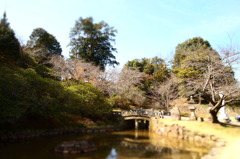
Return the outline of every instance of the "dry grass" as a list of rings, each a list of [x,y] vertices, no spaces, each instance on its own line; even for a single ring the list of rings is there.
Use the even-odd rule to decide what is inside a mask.
[[[182,120],[178,121],[170,119],[165,119],[161,121],[165,123],[166,124],[177,124],[181,126],[185,126],[188,129],[193,131],[200,132],[206,134],[212,134],[226,141],[227,142],[226,146],[219,150],[218,155],[215,157],[218,159],[223,159],[227,158],[232,159],[238,159],[239,157],[239,153],[240,133],[240,127],[239,125],[229,124],[223,124],[225,123],[217,124],[213,124],[209,122],[188,121],[184,121]]]
[[[170,105],[177,106],[188,106],[189,104],[187,102],[187,98],[178,98],[176,99],[171,102],[170,101]]]
[[[184,126],[188,129],[199,132],[207,134],[213,134],[218,137],[228,140],[228,139],[233,138],[240,137],[240,127],[239,125],[223,124],[213,124],[207,121],[206,122],[190,121],[186,121],[182,120],[178,121],[170,119],[164,119],[163,122],[167,124],[178,124],[182,126]]]

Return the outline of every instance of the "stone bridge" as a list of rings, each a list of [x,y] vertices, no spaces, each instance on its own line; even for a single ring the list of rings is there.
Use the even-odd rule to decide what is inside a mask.
[[[121,115],[124,119],[125,120],[135,120],[135,129],[138,129],[139,125],[139,123],[143,121],[143,123],[147,124],[146,123],[148,122],[149,123],[150,118],[153,117],[159,117],[163,118],[163,113],[159,111],[155,110],[156,111],[149,109],[137,109],[135,110],[121,111]]]

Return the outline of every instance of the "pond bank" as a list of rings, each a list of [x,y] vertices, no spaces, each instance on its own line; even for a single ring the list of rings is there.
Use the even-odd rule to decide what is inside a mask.
[[[3,133],[3,131],[0,135],[0,142],[16,141],[21,140],[28,140],[43,137],[55,136],[59,135],[70,134],[88,134],[99,133],[103,133],[117,131],[121,130],[120,128],[114,127],[101,127],[99,128],[74,128],[58,129],[40,130],[27,130],[23,131],[7,132]]]
[[[223,159],[228,158],[235,159],[239,158],[238,153],[240,137],[239,138],[240,131],[240,127],[236,125],[224,124],[213,124],[209,122],[187,121],[183,121],[168,119],[153,119],[154,124],[150,126],[151,131],[153,131],[157,134],[161,135],[174,137],[197,142],[204,142],[207,144],[214,144],[213,148],[212,148],[208,154],[202,157],[204,159]]]

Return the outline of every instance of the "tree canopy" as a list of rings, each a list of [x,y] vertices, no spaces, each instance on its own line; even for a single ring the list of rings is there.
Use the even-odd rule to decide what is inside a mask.
[[[35,28],[30,36],[30,40],[27,43],[27,47],[33,51],[34,50],[42,53],[49,54],[56,54],[61,55],[62,51],[60,44],[54,36],[42,28]]]
[[[200,37],[195,37],[190,39],[189,39],[185,41],[184,42],[177,45],[175,51],[173,66],[174,69],[181,66],[181,65],[186,57],[185,52],[190,52],[195,51],[201,49],[203,50],[208,49],[212,50],[212,48],[209,42]]]
[[[149,58],[135,59],[131,61],[129,61],[123,66],[126,68],[135,69],[141,72],[143,72],[151,76],[155,80],[159,82],[163,82],[169,75],[169,70],[165,62],[162,58],[156,57],[152,57],[154,58]]]
[[[7,20],[6,13],[4,13],[2,20],[1,18],[0,27],[0,61],[1,63],[5,63],[14,62],[20,55],[20,44],[18,40],[15,36],[15,35],[14,31],[10,28],[10,25]]]
[[[75,26],[71,29],[70,36],[70,41],[69,45],[71,49],[70,53],[72,58],[73,57],[80,58],[87,62],[91,62],[95,64],[96,66],[100,66],[103,69],[108,65],[112,66],[120,64],[115,60],[114,52],[117,52],[116,48],[113,47],[112,43],[115,42],[115,33],[118,31],[114,29],[115,28],[109,26],[106,22],[102,21],[98,23],[93,23],[93,18],[89,17],[85,19],[81,17],[76,21]]]
[[[235,61],[229,60],[233,57],[229,55],[236,55],[236,52],[231,53],[229,50],[224,52],[221,56],[218,52],[211,48],[211,45],[206,41],[201,38],[197,37],[197,38],[190,39],[180,44],[176,48],[176,52],[174,58],[173,72],[182,80],[179,84],[179,91],[182,96],[199,95],[197,96],[202,97],[207,101],[213,105],[213,107],[210,111],[214,122],[218,123],[217,115],[218,111],[223,105],[223,100],[229,98],[236,99],[239,94],[239,90],[236,86],[236,81],[234,77],[234,73],[232,69],[232,65]],[[219,97],[220,91],[225,95]],[[233,100],[224,102],[228,103]]]
[[[105,69],[107,65],[114,66],[118,64],[113,53],[117,52],[113,45],[117,31],[104,22],[94,23],[93,18],[79,18],[71,30],[70,35],[71,58],[66,60],[61,56],[62,50],[60,45],[56,38],[45,30],[41,28],[34,29],[26,46],[21,46],[9,24],[5,12],[0,22],[0,129],[16,128],[20,125],[26,128],[30,124],[38,126],[43,124],[43,127],[48,127],[81,126],[79,122],[85,121],[86,123],[103,121],[112,120],[111,111],[113,107],[125,109],[136,108],[157,108],[164,109],[168,111],[171,106],[171,100],[175,99],[181,95],[186,97],[191,95],[203,98],[213,106],[210,110],[214,122],[218,122],[217,115],[220,108],[225,104],[235,101],[240,101],[240,90],[234,77],[233,67],[235,62],[239,62],[239,53],[232,47],[223,49],[218,52],[212,48],[209,42],[199,37],[192,38],[185,41],[177,46],[173,63],[173,69],[168,68],[166,61],[158,57],[137,59],[127,62],[122,70],[116,70]],[[15,65],[9,65],[10,62]]]

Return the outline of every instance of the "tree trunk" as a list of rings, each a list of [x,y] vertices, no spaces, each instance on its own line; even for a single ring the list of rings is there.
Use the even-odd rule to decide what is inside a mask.
[[[211,115],[212,119],[212,123],[219,123],[218,117],[217,116],[218,112],[222,106],[222,102],[223,98],[221,98],[218,102],[218,103],[213,106],[209,111],[209,112]]]
[[[199,99],[199,103],[201,106],[201,93],[200,92],[198,97]]]
[[[221,95],[220,98],[217,103],[214,101],[213,100],[211,97],[211,95],[205,94],[203,94],[204,98],[210,102],[213,106],[209,111],[209,112],[211,115],[212,119],[212,123],[219,123],[219,121],[217,115],[218,111],[219,111],[223,104],[223,101],[225,97],[224,95]]]
[[[212,123],[219,123],[219,121],[217,115],[218,111],[214,110],[211,109],[210,111]]]

